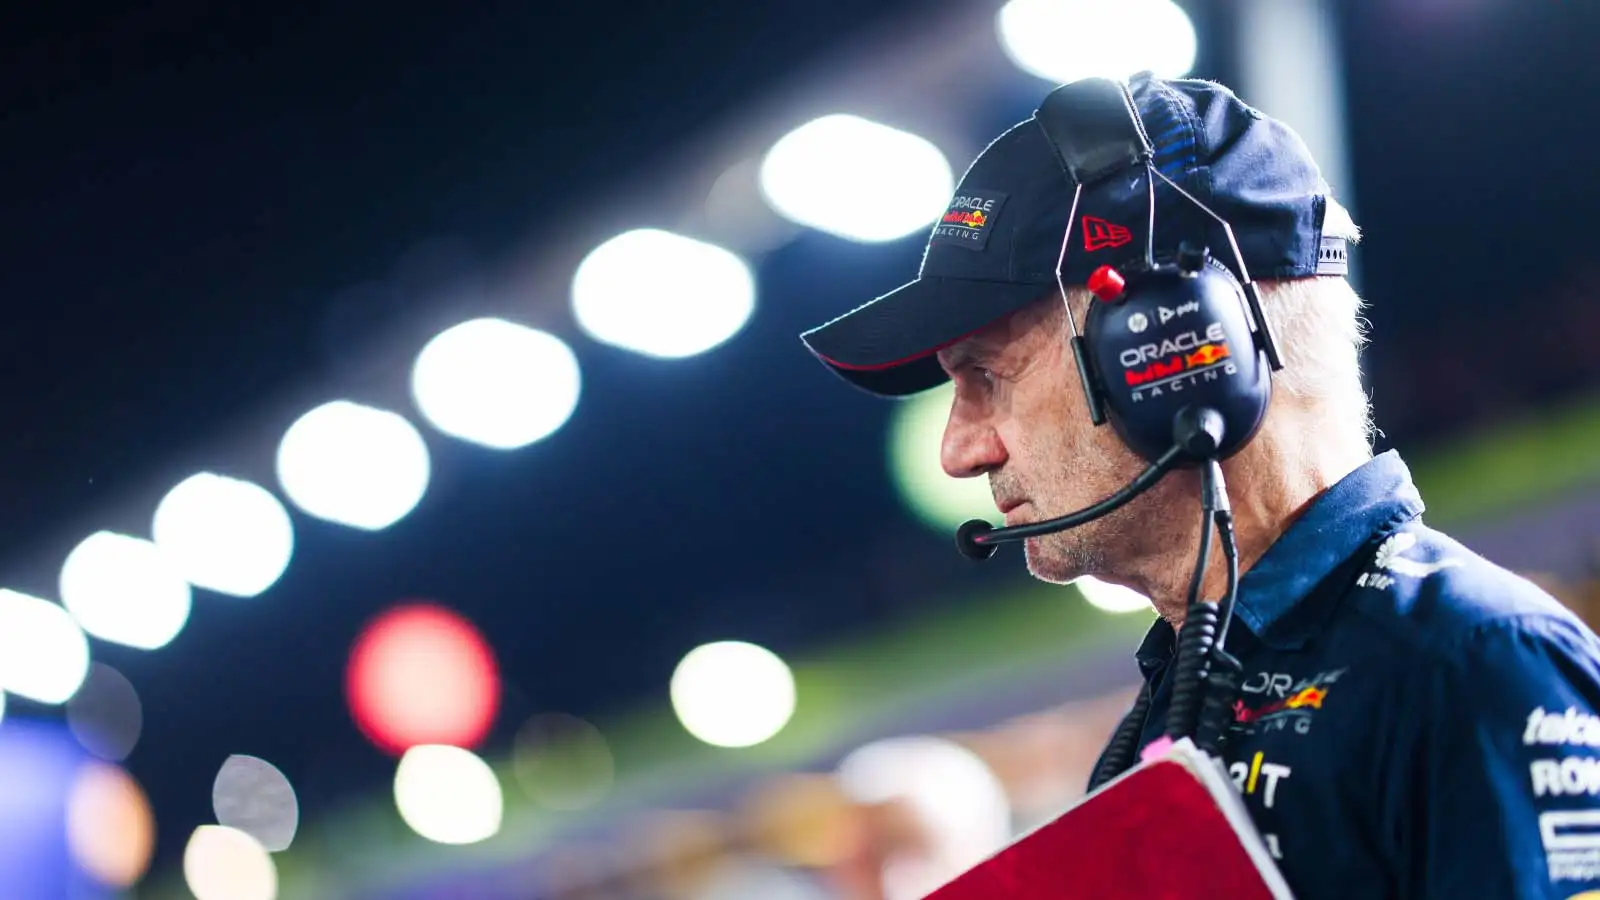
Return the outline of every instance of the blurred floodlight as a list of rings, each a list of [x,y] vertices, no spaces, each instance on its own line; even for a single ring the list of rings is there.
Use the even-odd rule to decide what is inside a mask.
[[[294,789],[285,775],[268,761],[252,756],[235,754],[226,759],[214,780],[212,803],[217,822],[252,835],[268,852],[279,852],[288,848],[293,841],[299,821],[298,803]]]
[[[1012,0],[997,12],[996,25],[1000,42],[1008,57],[1022,70],[1055,83],[1066,83],[1093,76],[1126,79],[1143,70],[1151,70],[1159,77],[1176,78],[1188,74],[1195,61],[1198,46],[1194,27],[1184,10],[1169,0]]]
[[[682,725],[695,737],[714,746],[733,748],[753,746],[774,737],[788,722],[796,707],[796,687],[789,666],[770,650],[745,642],[725,641],[702,645],[689,652],[678,665],[670,681],[671,702]]]
[[[304,414],[286,431],[277,453],[277,476],[289,499],[310,516],[373,532],[390,526],[414,509],[427,489],[430,473],[429,453],[421,435],[411,423],[395,413],[341,400],[325,403]]]
[[[898,802],[907,806],[922,837],[921,852],[890,860],[883,869],[886,900],[911,900],[925,896],[964,871],[1003,848],[1012,840],[1011,808],[1003,785],[981,758],[963,746],[941,738],[919,736],[889,739],[869,744],[851,753],[840,765],[837,774],[845,791],[857,802],[867,804]]]
[[[275,583],[285,570],[293,551],[293,529],[287,510],[268,490],[250,482],[211,473],[200,473],[187,478],[170,490],[158,505],[152,521],[152,538],[191,585],[234,596],[249,597],[258,595]]]
[[[945,473],[940,462],[940,448],[953,397],[953,385],[947,383],[892,405],[887,457],[891,476],[902,500],[920,521],[937,530],[950,532],[970,518],[996,518],[996,507],[986,478],[953,478]]]
[[[525,793],[544,808],[567,811],[580,810],[597,804],[611,788],[614,775],[614,758],[604,735],[592,724],[574,716],[552,713],[534,716],[516,734],[512,759],[514,774]]]
[[[249,834],[227,826],[208,825],[198,827],[190,837],[183,858],[183,870],[187,885],[197,900],[275,900],[278,888],[277,869],[268,852]]]
[[[127,757],[138,741],[142,728],[142,706],[134,686],[117,670],[102,663],[92,663],[82,686],[67,703],[66,714],[68,727],[81,746],[93,755],[107,761],[118,762]]]
[[[412,369],[411,389],[419,411],[439,430],[456,438],[497,449],[516,449],[545,438],[565,424],[577,406],[581,385],[578,360],[567,344],[552,334],[497,318],[481,318],[455,325],[432,338],[420,351]]]
[[[760,170],[760,188],[774,210],[794,222],[858,242],[878,242],[894,240],[930,226],[946,206],[954,186],[950,164],[938,147],[919,136],[849,114],[834,114],[810,121],[779,139],[765,155]]]
[[[62,606],[8,589],[0,589],[0,689],[41,703],[60,704],[70,699],[83,683],[89,666],[88,642],[80,626]]]
[[[402,820],[422,837],[443,844],[472,844],[492,837],[500,828],[503,812],[503,797],[499,783],[489,765],[467,749],[443,745],[420,745],[407,750],[397,766],[394,788],[396,805]]]
[[[1084,576],[1073,582],[1088,603],[1103,611],[1118,614],[1153,610],[1153,605],[1147,597],[1131,589],[1099,580],[1090,576]]]
[[[144,876],[152,857],[155,840],[154,818],[147,797],[136,781],[120,767],[104,763],[91,763],[82,767],[71,788],[67,805],[67,834],[69,850],[79,866],[102,884],[116,888],[127,888]]]
[[[146,650],[160,649],[172,640],[185,626],[191,610],[191,588],[171,558],[150,541],[101,530],[84,539],[69,554],[61,568],[59,590],[65,607],[89,635],[114,643]]]
[[[572,308],[578,324],[592,339],[648,356],[666,359],[686,358],[711,350],[737,334],[752,315],[755,299],[755,279],[743,258],[721,247],[662,230],[645,228],[625,232],[596,247],[580,263],[572,281]]]
[[[359,730],[380,749],[397,756],[414,745],[439,743],[472,748],[486,737],[499,706],[500,679],[493,651],[479,630],[463,616],[438,604],[417,602],[399,605],[384,612],[365,626],[352,647],[346,670],[346,701]]]

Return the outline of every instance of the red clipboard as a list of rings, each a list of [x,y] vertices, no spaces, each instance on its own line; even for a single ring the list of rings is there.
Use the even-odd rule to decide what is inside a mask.
[[[1059,818],[1035,830],[928,896],[926,900],[1261,900],[1293,900],[1289,890],[1221,764],[1186,740],[1174,744],[1163,756],[1144,762],[1095,791]]]

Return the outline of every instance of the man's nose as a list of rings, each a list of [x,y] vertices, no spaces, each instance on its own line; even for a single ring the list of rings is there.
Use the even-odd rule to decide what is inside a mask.
[[[985,422],[969,420],[953,410],[946,427],[941,446],[941,463],[945,472],[952,477],[961,478],[981,476],[1004,465],[1008,458],[1004,445],[995,429]]]

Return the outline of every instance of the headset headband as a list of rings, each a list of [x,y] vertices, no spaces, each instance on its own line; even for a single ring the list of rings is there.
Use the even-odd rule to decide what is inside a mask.
[[[1145,163],[1153,158],[1153,150],[1127,86],[1120,82],[1102,78],[1086,78],[1057,88],[1046,96],[1035,115],[1064,171],[1076,183],[1086,188],[1123,169]]]

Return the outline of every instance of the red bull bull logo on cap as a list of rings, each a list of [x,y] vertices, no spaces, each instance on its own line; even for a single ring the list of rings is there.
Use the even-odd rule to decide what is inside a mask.
[[[983,228],[987,223],[987,217],[982,211],[966,210],[950,210],[942,217],[942,225],[955,225],[968,228]]]
[[[929,245],[952,245],[971,250],[983,250],[993,229],[993,223],[1000,214],[1006,199],[1006,193],[963,187],[951,201],[934,228]]]

